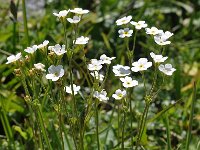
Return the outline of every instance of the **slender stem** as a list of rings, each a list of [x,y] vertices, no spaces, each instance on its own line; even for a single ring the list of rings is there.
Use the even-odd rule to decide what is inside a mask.
[[[123,111],[123,115],[122,128],[122,150],[124,150],[124,134],[125,126],[125,122],[126,114],[124,110]]]
[[[120,107],[118,103],[118,143],[120,143]],[[120,147],[120,144],[119,145]]]
[[[26,7],[25,0],[22,0],[22,3],[23,15],[24,28],[26,43],[27,41],[26,46],[30,45],[29,36],[28,29],[27,20],[26,11]]]
[[[141,72],[143,81],[145,91],[145,95],[146,97],[147,90],[146,86],[146,82],[144,72]]]
[[[98,126],[99,122],[99,118],[98,114],[99,116],[98,111],[98,99],[96,99],[95,102],[95,110],[96,114],[95,118],[96,124],[96,132],[97,144],[98,150],[100,150],[100,146],[99,135],[99,124]]]
[[[169,121],[168,115],[166,112],[165,117],[166,127],[167,141],[167,149],[170,150],[172,149],[171,144],[170,132]]]
[[[193,89],[193,96],[192,103],[190,111],[189,126],[187,134],[186,143],[186,150],[189,150],[189,147],[191,139],[191,135],[193,120],[194,113],[194,109],[196,98],[196,82],[194,82]]]
[[[133,54],[135,49],[135,44],[136,40],[137,30],[135,29],[136,30],[134,35],[133,44],[133,49],[132,47]]]
[[[141,138],[145,127],[146,123],[147,116],[150,104],[148,102],[145,106],[144,112],[143,112],[141,120],[139,124],[139,128],[138,126],[139,130],[137,136],[136,149],[134,150],[137,150],[140,143]]]
[[[149,95],[152,95],[156,84],[157,78],[157,64],[155,64],[154,69],[154,74],[153,81],[150,92],[149,91]]]

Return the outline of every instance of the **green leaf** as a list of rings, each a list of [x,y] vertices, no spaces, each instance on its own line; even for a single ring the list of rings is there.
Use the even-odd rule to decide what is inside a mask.
[[[21,127],[14,125],[13,128],[15,131],[19,132],[20,136],[21,135],[26,141],[28,137],[26,132],[22,131]]]

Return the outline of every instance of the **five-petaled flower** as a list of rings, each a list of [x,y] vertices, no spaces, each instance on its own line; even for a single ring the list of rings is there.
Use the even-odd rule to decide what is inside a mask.
[[[131,73],[130,68],[129,66],[125,66],[117,64],[118,65],[113,66],[113,71],[116,77],[117,76],[126,76],[130,74]]]
[[[133,68],[132,66],[131,70],[135,72],[147,70],[148,68],[152,66],[152,62],[148,62],[147,58],[141,58],[137,61],[132,63]]]
[[[24,51],[28,53],[33,54],[38,48],[38,46],[36,45],[31,46],[33,47],[27,47]]]
[[[139,30],[143,28],[146,28],[147,27],[147,23],[146,25],[145,21],[138,21],[140,22],[131,21],[130,23],[135,26],[136,29]]]
[[[81,15],[89,13],[89,10],[84,10],[81,8],[75,8],[72,10],[70,10],[70,12]]]
[[[121,25],[129,23],[132,18],[132,16],[127,16],[126,18],[126,16],[122,18],[117,20],[116,23],[118,26]]]
[[[93,95],[93,97],[94,97],[100,100],[101,101],[108,101],[109,99],[107,96],[107,92],[103,89],[101,92],[95,91]]]
[[[174,34],[168,31],[165,32],[162,32],[154,36],[154,41],[159,45],[167,45],[171,43],[171,41],[167,41],[168,39],[169,38]]]
[[[80,90],[80,86],[75,86],[77,85],[73,84],[73,91],[72,93],[72,89],[71,85],[69,86],[65,86],[64,88],[67,93],[72,94],[73,94],[74,91],[74,95],[76,95]]]
[[[73,16],[73,18],[67,18],[67,20],[68,22],[76,24],[76,23],[80,22],[80,17],[76,16]]]
[[[61,19],[61,18],[65,18],[69,12],[71,10],[63,10],[58,13],[53,13],[54,16],[56,16]]]
[[[105,64],[111,64],[111,60],[115,59],[117,57],[108,57],[104,54],[100,56],[100,60],[102,60],[102,63]]]
[[[138,85],[138,81],[137,80],[133,80],[131,77],[127,76],[125,78],[121,78],[119,79],[123,82],[123,86],[126,88],[133,87],[137,85]]]
[[[38,49],[44,49],[46,47],[48,47],[46,46],[50,43],[48,42],[50,41],[47,40],[43,41],[43,43],[38,45]]]
[[[102,61],[100,60],[95,59],[91,59],[91,63],[88,65],[88,69],[91,71],[99,71],[103,66],[102,65]]]
[[[126,95],[126,90],[123,90],[120,89],[116,90],[114,94],[112,96],[114,99],[119,100],[125,97]]]
[[[34,64],[34,66],[37,70],[44,71],[45,73],[45,68],[44,70],[45,66],[45,65],[41,63],[36,63],[38,64]]]
[[[163,32],[163,30],[160,30],[155,27],[150,27],[152,28],[146,28],[145,31],[146,29],[146,34],[155,35],[156,35]]]
[[[100,81],[103,81],[104,77],[105,76],[101,74],[97,71],[92,72],[90,74],[96,79]]]
[[[160,64],[162,65],[158,65],[160,66],[158,67],[160,71],[169,76],[171,76],[176,69],[171,66],[173,65],[169,64],[164,64],[166,65]]]
[[[165,61],[168,57],[164,57],[161,55],[156,55],[152,52],[151,51],[150,55],[153,59],[155,63],[160,63]]]
[[[56,81],[64,75],[64,70],[62,65],[58,65],[58,66],[51,65],[48,69],[48,73],[49,72],[46,76],[46,78],[52,80],[52,81]]]
[[[129,28],[123,28],[125,29],[121,29],[118,31],[120,39],[121,38],[123,38],[132,36],[133,30],[129,30]]]
[[[19,53],[15,54],[17,55],[12,55],[8,57],[7,56],[7,60],[6,64],[9,64],[14,62],[18,60],[22,57],[21,52]]]
[[[75,44],[80,45],[87,44],[89,40],[89,38],[88,37],[80,36],[82,37],[78,37],[74,42],[73,40],[73,44],[75,41]]]
[[[54,52],[55,54],[56,52],[56,55],[60,56],[61,55],[65,53],[66,53],[65,46],[66,45],[62,45],[62,47],[58,44],[54,45],[56,46],[49,46],[48,49]]]

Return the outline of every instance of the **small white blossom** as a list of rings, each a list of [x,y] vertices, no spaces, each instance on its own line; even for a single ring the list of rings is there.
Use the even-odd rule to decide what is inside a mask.
[[[126,16],[122,18],[117,20],[116,23],[118,26],[121,25],[129,23],[132,18],[132,16],[127,16],[126,18]]]
[[[46,47],[47,47],[47,46],[49,43],[48,39],[47,41],[46,39],[43,43],[38,45],[38,49],[42,49]]]
[[[130,68],[129,66],[125,66],[117,64],[118,65],[113,66],[113,71],[116,77],[117,76],[126,76],[130,74],[131,73]]]
[[[99,71],[103,66],[102,65],[102,61],[100,60],[95,59],[91,59],[91,63],[88,65],[88,69],[91,71]]]
[[[67,18],[67,20],[68,22],[76,24],[76,23],[80,22],[80,17],[76,16],[72,17],[74,18]]]
[[[73,88],[74,94],[75,96],[80,90],[80,86],[75,86],[77,85],[73,84]],[[73,94],[72,91],[71,85],[69,86],[65,86],[64,88],[67,93],[72,94]]]
[[[176,69],[171,66],[173,65],[169,64],[164,64],[166,65],[161,64],[160,66],[159,64],[159,70],[165,74],[169,76],[171,76]]]
[[[59,56],[65,53],[66,53],[65,46],[66,45],[62,45],[62,47],[58,44],[54,45],[56,46],[49,46],[48,49],[52,51],[58,55]]]
[[[89,10],[84,10],[81,8],[75,8],[72,10],[70,10],[70,12],[81,15],[89,13]]]
[[[19,53],[15,54],[17,55],[12,55],[8,57],[7,56],[7,60],[6,64],[9,64],[14,62],[18,60],[22,57],[21,52]]]
[[[165,61],[168,57],[164,57],[161,55],[156,55],[152,52],[151,51],[150,55],[153,59],[155,63],[160,63]]]
[[[105,76],[101,74],[96,71],[94,72],[89,73],[96,79],[100,81],[103,81],[104,77]]]
[[[129,30],[129,28],[123,28],[125,29],[121,29],[118,31],[120,39],[121,38],[123,38],[132,36],[133,30]]]
[[[36,63],[38,64],[34,64],[34,67],[38,70],[45,71],[44,67],[45,69],[45,65],[41,63]]]
[[[125,97],[126,95],[126,90],[122,90],[118,89],[119,90],[116,90],[114,94],[111,96],[117,100],[119,100]]]
[[[162,32],[154,36],[154,41],[159,45],[167,45],[171,43],[171,41],[167,41],[168,39],[169,38],[174,34],[168,31],[165,32]]]
[[[82,37],[78,37],[75,41],[72,41],[76,43],[74,44],[80,45],[87,44],[89,40],[89,38],[88,37],[80,36]]]
[[[163,32],[163,30],[159,30],[155,27],[150,27],[152,28],[146,28],[145,31],[146,29],[146,34],[155,35],[156,35]]]
[[[130,69],[135,72],[147,70],[148,68],[152,66],[152,62],[147,62],[149,61],[145,58],[140,58],[139,60],[133,63],[132,64],[133,67]]]
[[[117,57],[108,57],[104,54],[100,56],[100,60],[102,60],[102,63],[105,64],[111,64],[111,60],[115,59]]]
[[[53,13],[53,15],[58,17],[59,18],[65,18],[69,12],[71,10],[63,10],[58,13]]]
[[[126,88],[133,87],[137,85],[138,85],[138,81],[134,80],[130,77],[126,76],[125,78],[121,78],[119,79],[123,82],[123,86]]]
[[[95,91],[93,95],[93,96],[101,101],[108,101],[109,99],[107,96],[107,92],[104,90],[100,91],[102,92]]]
[[[147,23],[146,25],[145,21],[138,21],[140,22],[131,21],[130,23],[135,26],[136,29],[139,30],[143,28],[146,28],[147,27]]]
[[[33,47],[27,47],[24,51],[30,54],[33,54],[38,48],[38,46],[36,45],[31,46]]]
[[[58,66],[51,65],[48,69],[49,74],[46,75],[46,78],[52,80],[52,81],[56,81],[64,75],[64,70],[62,65],[58,65]]]

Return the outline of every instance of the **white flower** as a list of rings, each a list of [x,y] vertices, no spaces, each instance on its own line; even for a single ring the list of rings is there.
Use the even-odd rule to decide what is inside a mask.
[[[126,76],[125,78],[121,78],[119,79],[123,82],[123,86],[126,88],[133,87],[137,85],[138,85],[138,81],[134,80],[130,77]]]
[[[102,65],[102,61],[100,60],[95,59],[91,59],[91,63],[88,65],[88,69],[91,71],[96,71],[100,70],[103,66]]]
[[[86,14],[90,11],[88,10],[84,10],[81,8],[75,8],[72,10],[70,10],[70,12],[81,15]]]
[[[60,18],[65,18],[69,12],[71,10],[63,10],[58,13],[54,13],[52,14]]]
[[[145,31],[146,29],[146,34],[155,35],[156,35],[163,32],[163,30],[159,30],[155,27],[150,27],[152,28],[146,28]]]
[[[6,64],[8,64],[14,62],[18,60],[22,57],[21,55],[21,51],[20,53],[15,54],[17,55],[12,55],[8,57],[7,56],[7,60]]]
[[[131,21],[130,23],[135,26],[136,29],[139,30],[143,28],[146,28],[147,27],[147,23],[146,25],[145,21],[138,21],[140,22]]]
[[[74,18],[67,18],[67,21],[71,23],[75,23],[75,24],[79,22],[80,21],[80,17],[76,16],[72,17]]]
[[[88,42],[89,38],[88,37],[80,36],[82,37],[78,37],[75,41],[75,44],[80,45],[89,43]],[[74,42],[74,41],[73,40],[73,42]]]
[[[34,64],[34,67],[38,70],[45,71],[44,67],[45,69],[45,65],[41,63],[36,63],[38,64]]]
[[[169,64],[164,64],[166,65],[161,64],[160,66],[159,64],[159,70],[165,74],[169,76],[171,76],[176,69],[171,66],[173,65]]]
[[[55,53],[60,56],[61,55],[65,53],[66,53],[65,46],[66,45],[62,45],[62,47],[58,44],[54,45],[56,46],[49,46],[48,49],[53,51]]]
[[[126,95],[126,90],[123,90],[123,91],[119,89],[117,90],[116,90],[114,94],[111,96],[117,100],[119,100],[125,97]]]
[[[108,57],[104,54],[100,56],[100,60],[102,60],[102,63],[105,64],[111,64],[111,60],[115,59],[117,57]]]
[[[152,66],[152,62],[147,62],[149,61],[145,58],[141,58],[136,62],[132,63],[133,68],[132,66],[131,70],[135,72],[147,70],[148,68]]]
[[[125,66],[117,64],[116,66],[113,66],[113,71],[116,77],[117,76],[126,76],[130,74],[131,73],[130,68],[129,66]]]
[[[28,53],[33,54],[38,48],[38,46],[36,45],[31,46],[33,47],[27,47],[24,51]]]
[[[160,63],[165,61],[168,57],[164,57],[161,55],[156,55],[152,52],[151,51],[150,55],[153,59],[155,63]]]
[[[49,44],[49,41],[47,40],[46,39],[43,43],[38,45],[38,49],[41,49],[45,47]]]
[[[104,77],[105,76],[99,73],[97,72],[99,71],[97,71],[89,73],[96,79],[100,81],[103,81]]]
[[[167,45],[171,43],[170,41],[167,41],[169,37],[170,37],[174,34],[168,31],[165,32],[162,32],[154,36],[154,41],[159,45]]]
[[[48,69],[49,74],[46,75],[46,78],[52,80],[52,81],[56,81],[64,75],[64,70],[62,65],[58,65],[58,66],[51,65]]]
[[[108,101],[109,99],[107,96],[107,92],[103,90],[101,92],[95,91],[93,96],[101,101]]]
[[[73,88],[74,94],[75,96],[78,92],[79,90],[80,92],[80,86],[75,86],[77,85],[73,84]],[[69,86],[65,86],[64,88],[67,93],[72,94],[73,94],[72,91],[71,85]]]
[[[132,18],[132,16],[127,16],[126,18],[126,16],[122,18],[117,20],[116,23],[118,26],[121,25],[129,23]]]
[[[121,38],[128,37],[132,36],[133,30],[129,30],[129,28],[123,28],[125,29],[121,29],[118,31],[120,39]]]

